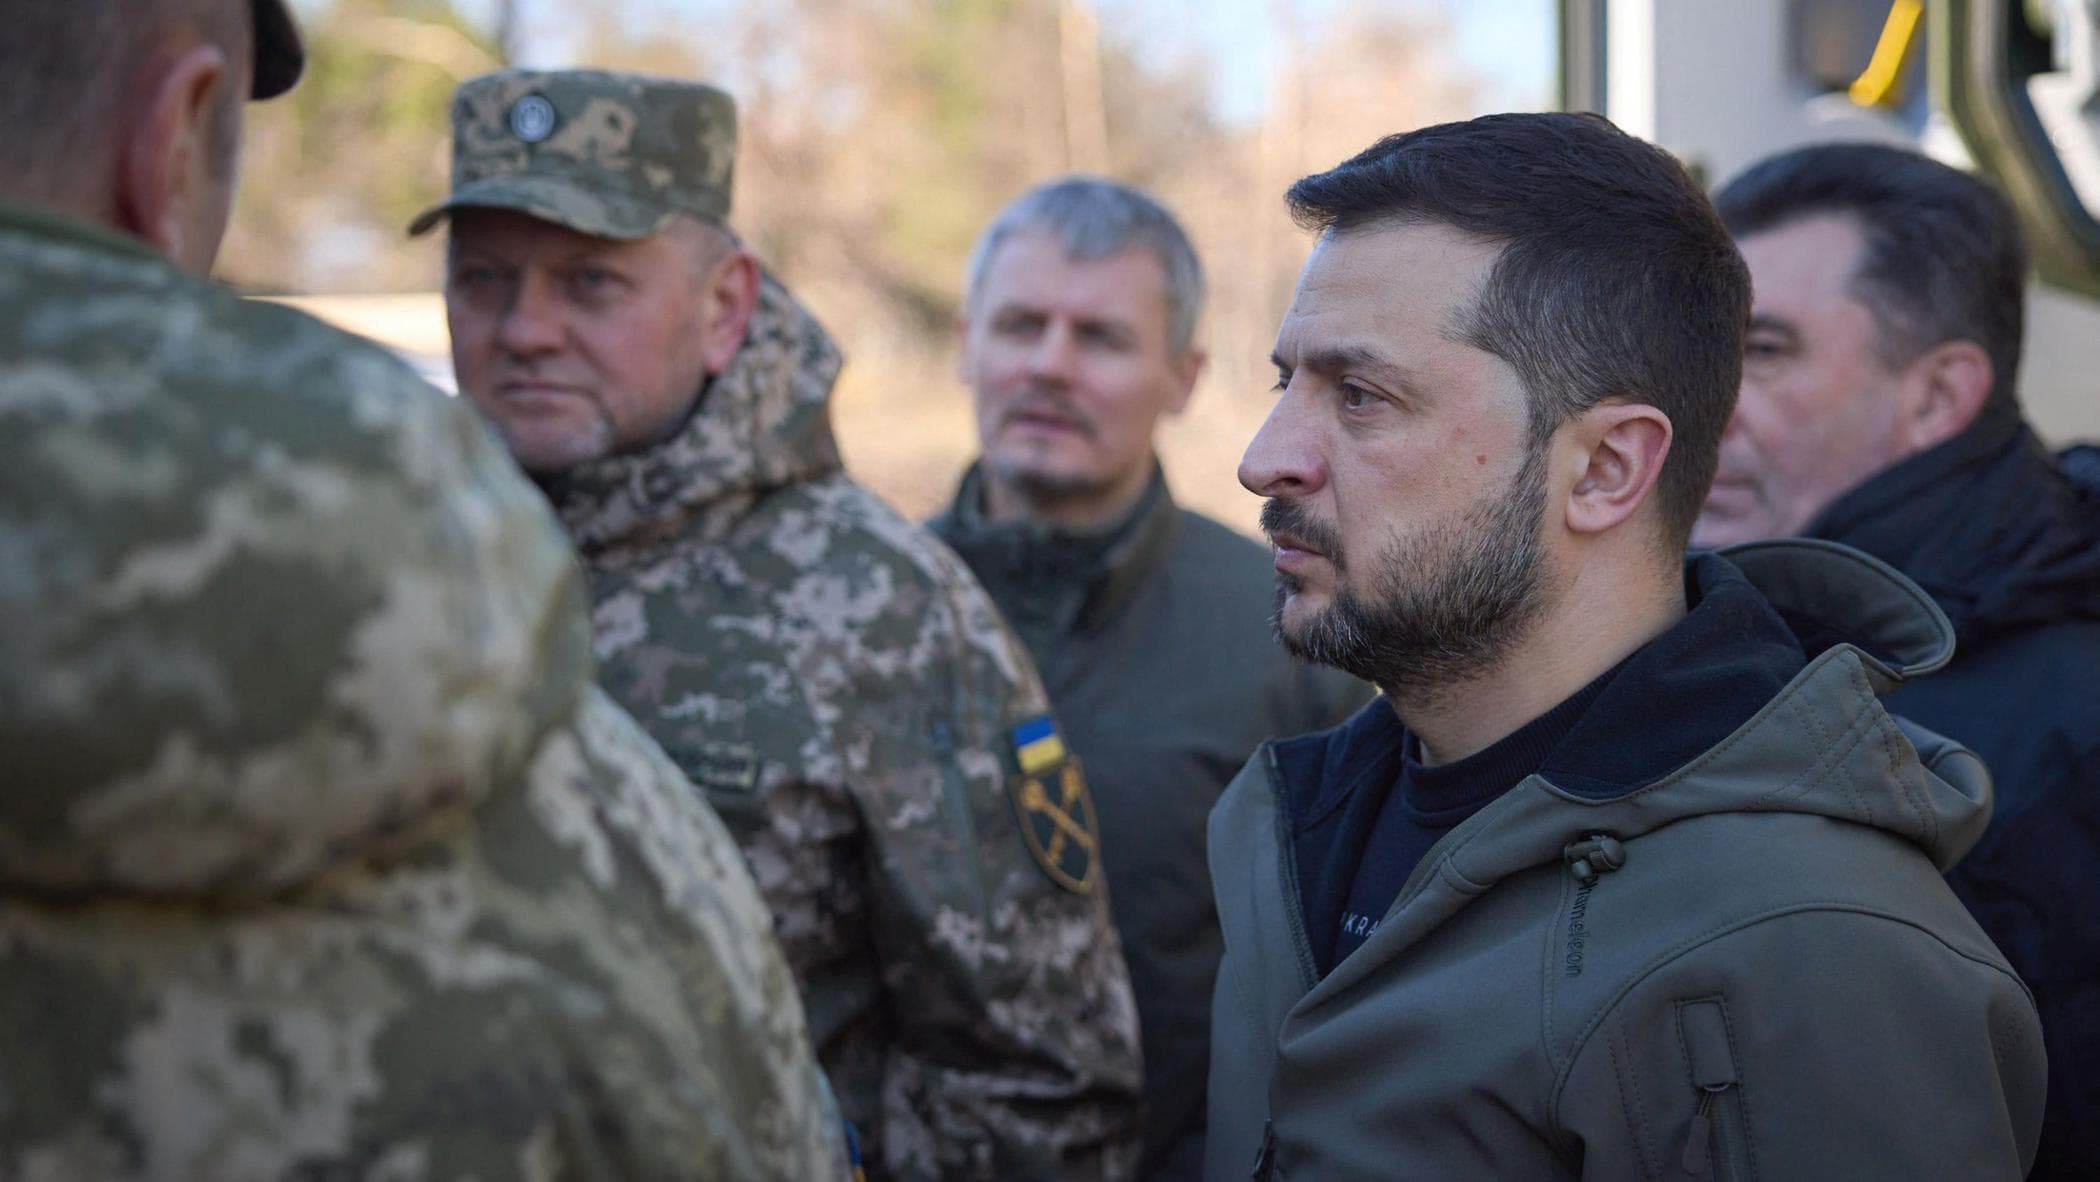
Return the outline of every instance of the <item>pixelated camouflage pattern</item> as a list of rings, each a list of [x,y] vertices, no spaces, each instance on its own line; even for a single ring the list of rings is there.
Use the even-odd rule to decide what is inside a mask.
[[[802,989],[818,1051],[845,1112],[864,1131],[878,1178],[1116,1179],[1135,1163],[1140,1063],[1131,987],[1101,891],[1081,895],[1056,884],[1028,853],[1007,788],[1019,771],[1009,728],[1048,710],[1029,662],[958,558],[841,473],[827,405],[840,358],[821,328],[769,277],[747,339],[680,434],[648,452],[591,463],[546,486],[581,549],[592,586],[602,681],[707,794],[744,847]]]
[[[731,96],[708,85],[640,75],[591,70],[535,71],[509,69],[479,76],[459,86],[451,109],[454,134],[452,192],[443,203],[419,215],[408,228],[411,235],[428,231],[453,209],[489,206],[517,210],[588,234],[631,240],[655,234],[681,212],[720,224],[729,214],[736,140],[736,112]]]
[[[0,1179],[816,1179],[843,1176],[843,1143],[769,919],[730,837],[665,757],[592,683],[582,583],[548,509],[467,407],[436,394],[389,356],[284,308],[241,301],[118,239],[50,218],[0,208],[0,1048]]]

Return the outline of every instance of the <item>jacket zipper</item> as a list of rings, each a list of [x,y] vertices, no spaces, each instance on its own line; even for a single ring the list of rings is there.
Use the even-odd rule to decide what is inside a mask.
[[[1283,782],[1272,743],[1267,743],[1261,748],[1275,799],[1276,835],[1279,844],[1281,883],[1290,935],[1301,976],[1303,990],[1309,992],[1318,982],[1317,970],[1306,926],[1299,887],[1293,837],[1282,795]]]
[[[1728,1040],[1725,1014],[1718,998],[1684,1004],[1680,1016],[1694,1086],[1698,1093],[1697,1107],[1688,1128],[1681,1158],[1682,1169],[1689,1177],[1702,1178],[1711,1174],[1719,1182],[1736,1182],[1749,1176],[1748,1162],[1742,1151],[1739,1079]]]
[[[1270,1182],[1275,1176],[1275,1162],[1276,1140],[1272,1121],[1265,1123],[1262,1144],[1253,1168],[1249,1176],[1251,1182]]]
[[[1300,974],[1302,992],[1308,992],[1318,983],[1317,971],[1306,926],[1298,883],[1295,850],[1287,809],[1282,798],[1283,783],[1272,742],[1265,742],[1260,749],[1276,804],[1274,809],[1276,836],[1279,848],[1280,884],[1290,938]],[[1267,1182],[1275,1176],[1276,1139],[1273,1118],[1265,1115],[1261,1144],[1249,1176],[1254,1182]]]

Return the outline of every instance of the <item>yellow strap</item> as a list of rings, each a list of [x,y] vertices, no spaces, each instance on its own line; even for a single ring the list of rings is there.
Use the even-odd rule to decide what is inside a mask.
[[[1868,65],[1847,90],[1851,100],[1864,107],[1894,108],[1902,102],[1901,85],[1904,68],[1922,25],[1925,9],[1923,0],[1894,0]]]

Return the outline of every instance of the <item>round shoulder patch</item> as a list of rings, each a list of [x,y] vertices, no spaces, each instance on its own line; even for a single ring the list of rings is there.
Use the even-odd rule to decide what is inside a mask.
[[[518,138],[527,143],[538,143],[551,136],[557,121],[557,113],[552,103],[542,95],[535,93],[520,98],[511,108],[508,114],[509,127]]]
[[[1023,772],[1010,782],[1010,792],[1027,850],[1054,883],[1080,895],[1091,894],[1098,864],[1098,823],[1078,757],[1066,755],[1050,766]]]

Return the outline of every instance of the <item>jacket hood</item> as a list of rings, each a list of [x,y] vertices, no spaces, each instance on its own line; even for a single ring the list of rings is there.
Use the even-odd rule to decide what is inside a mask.
[[[591,673],[580,583],[549,513],[468,407],[437,395],[392,358],[287,309],[241,301],[151,260],[0,226],[0,613],[0,889],[10,894],[250,897],[281,893],[343,861],[383,854],[429,834],[520,773],[542,736],[575,709]]]
[[[1900,573],[1870,556],[1830,543],[1796,540],[1753,543],[1702,560],[1734,566],[1786,623],[1808,660],[1803,668],[1747,720],[1679,767],[1603,799],[1571,789],[1552,771],[1533,776],[1484,812],[1509,810],[1480,848],[1463,850],[1454,865],[1464,874],[1562,860],[1568,838],[1566,801],[1579,801],[1589,810],[1584,830],[1626,840],[1686,818],[1724,812],[1781,811],[1816,815],[1886,831],[1919,847],[1945,871],[1979,838],[1989,816],[1990,785],[1980,760],[1961,747],[1920,728],[1899,724],[1879,705],[1878,695],[1943,666],[1954,652],[1953,628],[1931,599]]]
[[[1724,812],[1786,811],[1821,815],[1898,834],[1947,868],[1974,843],[1988,817],[1989,781],[1974,755],[1923,730],[1899,726],[1878,704],[1877,695],[1942,666],[1954,651],[1951,625],[1928,596],[1885,563],[1833,543],[1789,539],[1692,556],[1686,567],[1692,609],[1679,625],[1621,663],[1543,766],[1460,825],[1450,838],[1449,871],[1480,887],[1539,865],[1560,863],[1572,841],[1599,833],[1624,841],[1691,817]],[[1324,824],[1345,795],[1398,750],[1399,723],[1382,697],[1338,730],[1269,745],[1266,768],[1294,842]],[[1403,900],[1436,871],[1425,858],[1401,893]],[[1300,845],[1299,865],[1317,853]]]
[[[1918,582],[1942,606],[1965,645],[2004,632],[2071,619],[2100,619],[2100,488],[2070,478],[2012,409],[1988,413],[1957,438],[1899,462],[1833,502],[1806,531],[1810,536],[1843,542],[1890,562]]]
[[[829,396],[841,366],[841,355],[825,330],[771,274],[762,274],[759,302],[744,341],[726,368],[706,385],[687,424],[669,440],[647,450],[592,462],[542,482],[564,525],[585,553],[648,542],[696,527],[703,538],[719,537],[762,493],[838,471],[842,466],[830,419]]]

